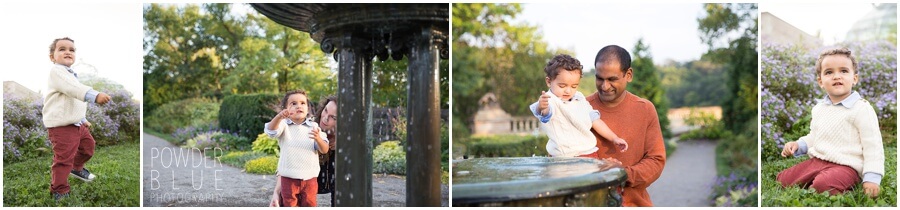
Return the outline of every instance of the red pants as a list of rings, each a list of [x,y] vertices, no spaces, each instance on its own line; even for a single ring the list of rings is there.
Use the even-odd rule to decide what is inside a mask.
[[[299,206],[304,207],[316,207],[317,203],[316,198],[318,190],[318,183],[316,177],[306,180],[293,179],[282,176],[281,179],[281,187],[282,207],[295,207]]]
[[[68,177],[72,169],[81,171],[86,162],[91,159],[95,148],[95,141],[86,125],[78,126],[71,125],[49,128],[49,138],[52,144],[53,156],[53,162],[51,168],[51,192],[60,193],[67,193],[71,190],[68,181]]]
[[[828,192],[833,195],[837,194],[841,194],[853,188],[861,180],[857,171],[850,167],[833,163],[816,158],[812,158],[799,164],[789,168],[779,173],[775,179],[785,187],[793,185],[798,185],[803,188],[812,187],[819,193]]]

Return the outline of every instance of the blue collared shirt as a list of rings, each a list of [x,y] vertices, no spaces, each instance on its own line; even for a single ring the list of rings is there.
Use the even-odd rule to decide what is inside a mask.
[[[99,92],[92,89],[86,93],[84,97],[84,101],[92,103],[96,103],[96,98],[99,94]],[[55,64],[63,67],[77,79],[78,78],[77,73],[75,73],[71,67],[59,64]],[[75,126],[79,126],[79,128],[82,124],[87,122],[86,118],[84,118],[79,122],[74,124]]]
[[[838,106],[843,106],[848,109],[852,108],[855,104],[857,102],[862,99],[861,95],[858,92],[854,91],[848,97],[838,103],[834,103],[827,94],[822,100],[821,98],[819,102],[827,105]],[[863,182],[870,182],[881,185],[879,184],[884,175],[871,172],[866,172],[863,176]],[[794,157],[806,155],[808,151],[808,145],[802,140],[798,140],[798,150],[794,153]]]
[[[299,125],[314,126],[313,121],[312,121],[307,117],[304,121],[300,123],[296,123],[292,121],[292,120],[288,118],[284,118],[285,121],[288,126],[293,125]],[[267,135],[272,136],[278,135],[278,131],[274,130],[269,130],[267,125],[264,127],[264,131]],[[318,149],[318,144],[313,144],[315,149]],[[329,142],[329,140],[325,139],[324,139],[327,145]]]

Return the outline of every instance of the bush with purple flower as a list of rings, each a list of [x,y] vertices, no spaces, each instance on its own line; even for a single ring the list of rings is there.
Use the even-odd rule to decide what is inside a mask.
[[[4,94],[4,106],[4,136],[4,163],[13,163],[51,153],[51,147],[47,133],[42,121],[42,114],[43,100],[39,98],[31,98],[8,94]],[[104,105],[89,104],[86,117],[91,124],[91,132],[98,146],[112,145],[124,142],[138,142],[140,129],[140,104],[134,100],[129,92],[122,90],[99,90],[111,95],[112,101]]]

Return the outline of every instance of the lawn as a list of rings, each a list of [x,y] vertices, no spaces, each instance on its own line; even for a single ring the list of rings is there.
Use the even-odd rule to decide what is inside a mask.
[[[797,187],[782,188],[776,180],[777,173],[798,163],[808,159],[808,157],[798,158],[790,158],[768,162],[764,162],[763,166],[762,183],[764,189],[762,195],[762,206],[766,207],[775,206],[806,206],[810,207],[821,206],[863,207],[872,206],[896,206],[896,181],[897,162],[896,160],[897,150],[895,146],[889,146],[885,151],[886,160],[885,167],[886,174],[883,178],[881,184],[881,192],[877,198],[873,199],[868,198],[863,192],[859,183],[855,189],[842,195],[830,196],[824,193],[820,194],[811,189],[804,189]]]
[[[68,179],[71,186],[70,196],[57,202],[53,199],[49,192],[51,156],[47,155],[16,163],[4,165],[3,179],[4,193],[3,198],[5,207],[30,206],[119,206],[138,207],[140,203],[140,143],[134,142],[102,147],[98,147],[95,151],[94,157],[88,162],[86,167],[98,176],[93,182],[86,182],[73,178]]]

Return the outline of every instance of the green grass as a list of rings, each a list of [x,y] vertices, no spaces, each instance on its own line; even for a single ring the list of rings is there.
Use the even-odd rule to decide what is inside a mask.
[[[30,206],[125,206],[136,207],[140,205],[140,144],[134,142],[96,148],[93,158],[85,166],[98,176],[93,182],[85,182],[70,177],[69,181],[71,188],[69,197],[58,202],[53,199],[49,192],[50,178],[50,168],[52,156],[47,155],[4,166],[3,179],[4,193],[3,198],[5,207]]]
[[[879,196],[874,199],[869,198],[863,193],[861,184],[857,184],[856,189],[841,195],[830,196],[825,193],[817,193],[812,189],[804,189],[794,186],[795,187],[782,188],[780,184],[775,180],[778,173],[807,159],[807,157],[799,158],[788,158],[776,161],[764,162],[763,167],[763,173],[761,178],[763,186],[762,200],[763,200],[762,206],[766,207],[773,206],[838,206],[851,207],[880,206],[896,206],[896,171],[897,162],[896,160],[897,150],[896,146],[888,146],[885,150],[885,155],[886,159],[885,168],[886,173],[881,182],[881,190]]]

